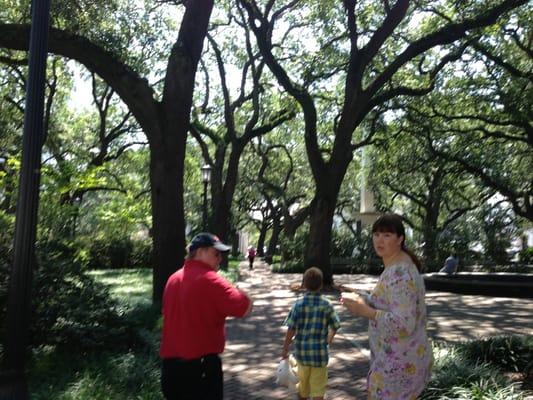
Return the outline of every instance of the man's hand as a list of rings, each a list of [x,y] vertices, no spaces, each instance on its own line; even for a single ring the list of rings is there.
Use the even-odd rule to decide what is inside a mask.
[[[242,317],[246,317],[251,313],[253,306],[253,301],[249,294],[245,291],[242,289],[237,287],[237,290],[247,297],[249,301],[249,304],[247,309]]]
[[[251,297],[247,296],[249,300],[249,304],[247,309],[243,317],[247,317],[251,312],[253,308],[253,301]]]

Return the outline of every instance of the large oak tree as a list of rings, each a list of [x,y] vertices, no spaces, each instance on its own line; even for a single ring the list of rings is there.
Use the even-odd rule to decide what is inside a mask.
[[[239,0],[239,4],[246,9],[259,48],[267,64],[279,83],[300,105],[305,121],[304,136],[311,170],[315,183],[315,194],[310,220],[310,231],[305,260],[305,266],[319,265],[324,271],[325,284],[333,283],[329,257],[333,217],[340,188],[355,149],[373,143],[372,130],[366,129],[369,117],[378,112],[390,101],[400,96],[422,96],[433,90],[434,80],[446,64],[460,57],[469,42],[464,40],[472,34],[480,34],[483,28],[494,24],[500,16],[526,3],[526,0],[506,0],[498,2],[450,2],[370,1],[345,0],[341,2],[292,0],[283,2],[273,1]]]

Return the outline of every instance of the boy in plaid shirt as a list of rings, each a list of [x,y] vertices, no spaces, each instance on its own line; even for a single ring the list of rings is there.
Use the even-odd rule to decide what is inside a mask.
[[[298,363],[298,377],[300,381],[298,385],[299,399],[303,400],[310,397],[314,400],[323,400],[326,389],[327,379],[328,347],[340,325],[339,319],[333,307],[327,299],[320,295],[320,289],[322,288],[323,276],[320,269],[313,267],[306,270],[303,277],[303,285],[307,291],[304,296],[297,300],[290,311],[284,323],[288,327],[282,351],[282,358],[287,358],[290,345],[294,338],[294,355]]]

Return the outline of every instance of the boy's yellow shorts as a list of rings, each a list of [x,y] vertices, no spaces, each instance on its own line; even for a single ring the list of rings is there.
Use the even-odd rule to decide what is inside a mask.
[[[325,395],[328,377],[327,366],[321,367],[317,367],[305,366],[299,363],[298,362],[297,374],[300,381],[298,385],[298,389],[300,397],[320,397]]]

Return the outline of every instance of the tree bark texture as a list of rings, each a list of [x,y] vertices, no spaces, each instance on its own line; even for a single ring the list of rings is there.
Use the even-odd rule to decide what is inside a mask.
[[[317,197],[312,208],[310,219],[310,226],[309,237],[304,258],[304,265],[305,269],[312,267],[318,267],[323,273],[323,279],[324,286],[330,286],[333,282],[333,276],[330,261],[330,255],[332,231],[332,222],[336,204],[335,198],[331,198]]]
[[[271,235],[267,249],[266,256],[266,261],[271,264],[273,257],[276,253],[279,241],[279,237],[282,229],[281,220],[281,215],[280,210],[274,214],[273,218],[272,227],[272,231]]]
[[[261,223],[258,241],[257,244],[257,256],[262,257],[264,257],[264,250],[267,233],[268,233],[269,225],[269,224],[265,222]]]

